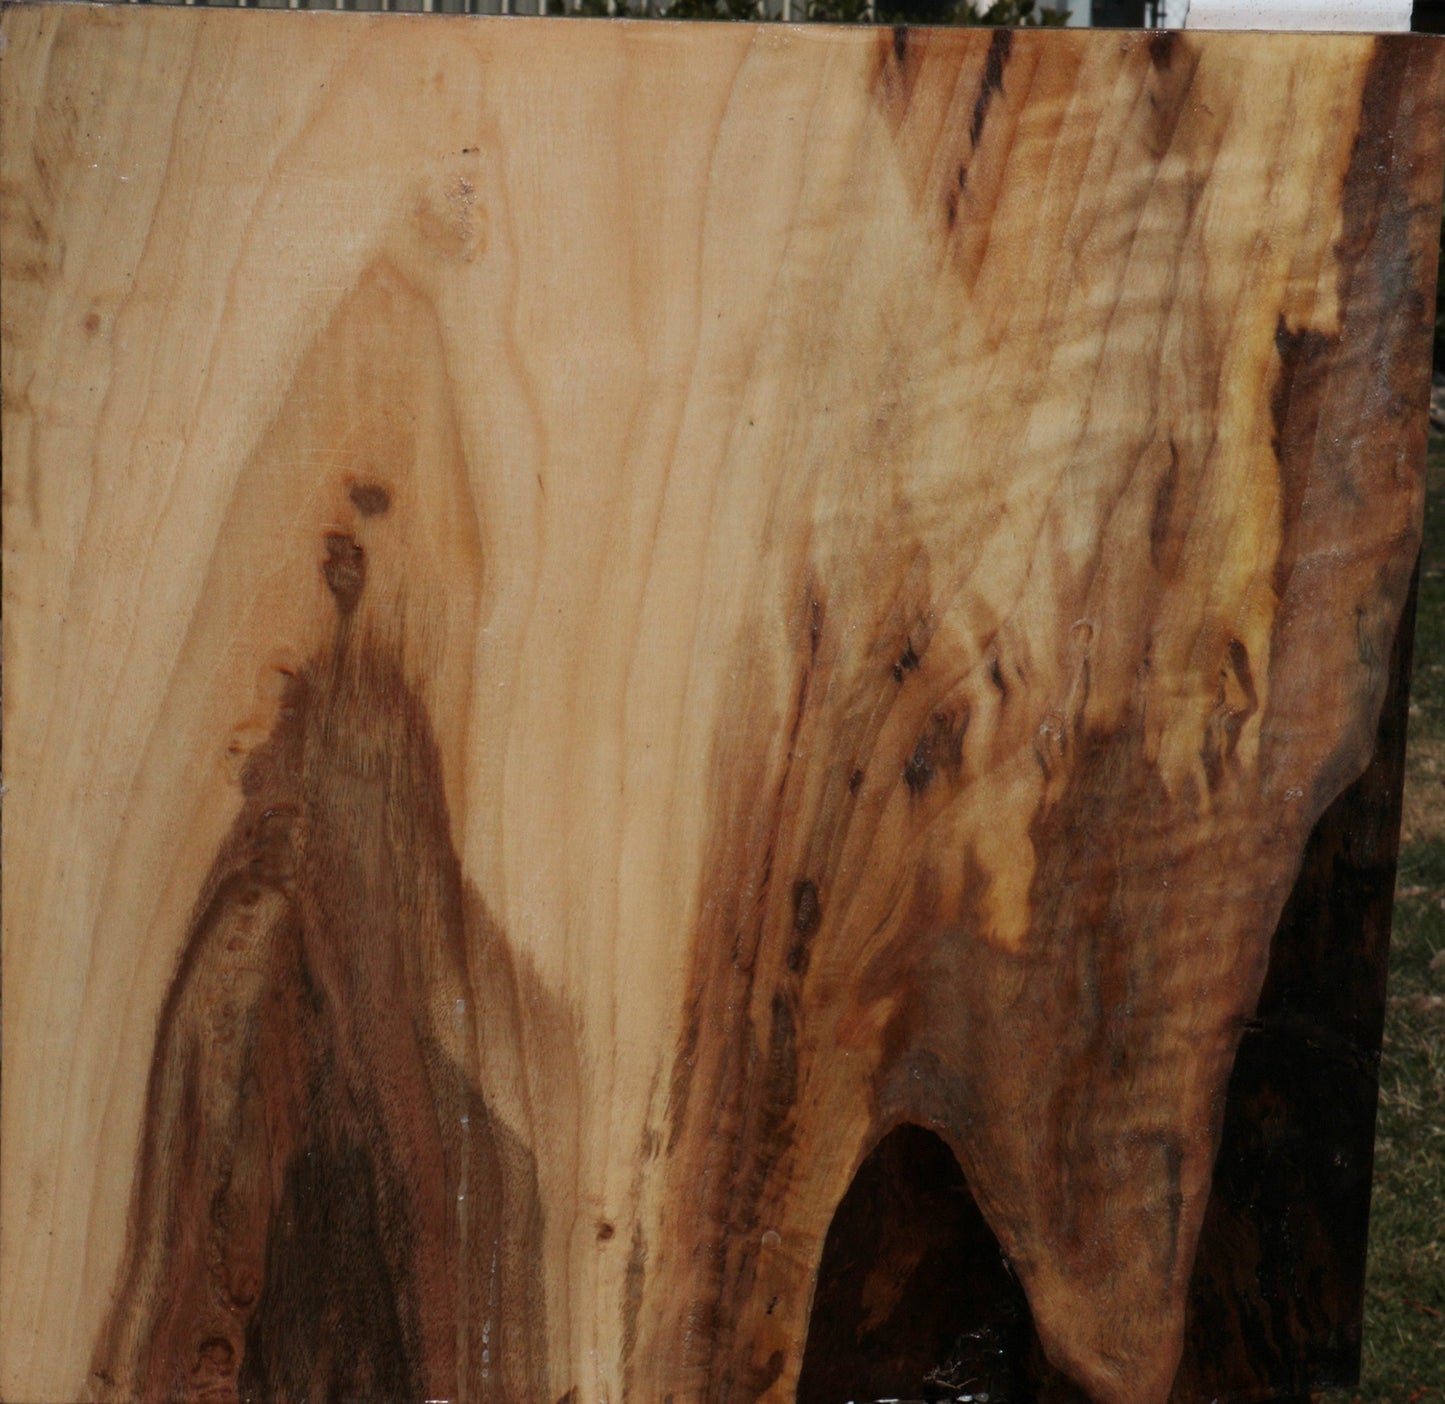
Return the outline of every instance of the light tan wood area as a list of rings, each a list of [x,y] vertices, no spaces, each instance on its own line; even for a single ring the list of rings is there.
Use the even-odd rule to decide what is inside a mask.
[[[1417,545],[1442,117],[1440,47],[1407,38],[880,31],[20,7],[3,14],[4,626],[4,1061],[0,1198],[0,1395],[18,1401],[334,1398],[651,1404],[793,1398],[824,1234],[860,1160],[891,1126],[914,1120],[947,1139],[1024,1285],[1051,1361],[1105,1404],[1149,1404],[1168,1395],[1228,1069],[1309,830],[1367,760]]]

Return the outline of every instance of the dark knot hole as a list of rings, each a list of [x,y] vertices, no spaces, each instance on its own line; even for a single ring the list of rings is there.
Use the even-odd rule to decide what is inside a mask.
[[[1046,1364],[1035,1334],[1027,1299],[976,1203],[954,1154],[938,1136],[919,1125],[903,1124],[883,1138],[864,1161],[836,1209],[825,1243],[797,1396],[798,1404],[864,1404],[875,1400],[952,1401],[967,1397],[985,1404],[1033,1404],[1079,1398]]]

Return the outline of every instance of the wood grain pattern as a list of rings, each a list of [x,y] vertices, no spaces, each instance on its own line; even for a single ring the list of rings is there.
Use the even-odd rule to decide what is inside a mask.
[[[1441,46],[1420,38],[815,30],[28,8],[3,14],[5,614],[5,1074],[0,1155],[0,1395],[27,1400],[780,1401],[798,1394],[813,1304],[875,1289],[817,1277],[834,1212],[890,1192],[855,1172],[892,1131],[925,1196],[957,1167],[976,1207],[949,1231],[999,1243],[1026,1298],[1034,1376],[1104,1404],[1148,1404],[1171,1395],[1231,1072],[1312,832],[1370,762],[1417,549],[1445,85]]]

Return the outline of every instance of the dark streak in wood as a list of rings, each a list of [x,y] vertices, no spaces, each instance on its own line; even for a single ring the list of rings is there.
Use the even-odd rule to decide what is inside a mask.
[[[1309,328],[1289,329],[1281,315],[1274,338],[1280,365],[1270,403],[1274,425],[1273,448],[1279,467],[1286,543],[1295,539],[1294,525],[1300,520],[1314,454],[1314,445],[1321,417],[1327,411],[1324,398],[1340,340]],[[1275,567],[1276,591],[1282,590],[1295,565],[1294,553],[1287,551],[1280,554]]]
[[[878,29],[871,87],[874,99],[895,131],[907,115],[924,56],[922,43],[915,43],[913,34],[906,25]]]
[[[624,1285],[622,1359],[625,1375],[630,1373],[636,1350],[638,1322],[646,1279],[648,1252],[641,1225],[635,1223],[629,1254]]]
[[[365,585],[366,573],[366,559],[364,550],[355,538],[346,533],[332,532],[325,537],[326,558],[322,566],[323,577],[343,616],[351,614],[358,603]]]
[[[989,680],[999,693],[1001,703],[1007,703],[1010,695],[1010,687],[1004,675],[999,656],[996,652],[989,657]]]
[[[903,768],[903,778],[913,795],[921,795],[927,788],[940,768],[957,778],[962,766],[963,744],[970,720],[969,709],[965,706],[957,716],[944,712],[933,712]]]
[[[1177,445],[1172,435],[1169,441],[1169,464],[1159,481],[1155,494],[1154,506],[1150,524],[1150,547],[1151,559],[1156,569],[1167,576],[1173,573],[1173,569],[1180,545],[1180,533],[1175,530],[1172,515],[1180,477],[1180,457]]]
[[[794,938],[790,946],[787,961],[788,970],[798,976],[805,975],[808,967],[810,944],[821,923],[822,911],[815,883],[810,879],[800,879],[794,886],[793,898],[794,910],[793,928]]]
[[[243,807],[213,866],[163,1011],[148,1092],[146,1131],[122,1292],[95,1359],[96,1380],[129,1381],[135,1397],[176,1400],[467,1397],[500,1403],[536,1397],[545,1327],[537,1263],[541,1216],[531,1155],[491,1111],[474,1078],[475,1043],[430,1023],[437,991],[469,1004],[476,956],[498,945],[479,898],[466,887],[450,835],[436,745],[425,710],[390,652],[343,620],[330,650],[290,676],[271,738],[249,757],[242,779]],[[364,580],[364,555],[348,535],[327,537],[327,579],[344,617],[353,610]],[[490,1342],[476,1339],[481,1302],[496,1304]]]
[[[1002,94],[1005,67],[1012,50],[1013,33],[1007,28],[996,28],[992,32],[986,58],[982,85],[975,101],[970,124],[970,147],[976,151],[979,146],[992,102],[996,95]]]
[[[1150,59],[1156,68],[1167,69],[1171,66],[1180,40],[1180,31],[1161,29],[1154,32],[1148,40],[1148,50]]]
[[[370,518],[383,515],[389,510],[391,501],[390,491],[381,484],[372,482],[358,482],[351,485],[348,494],[350,500],[364,518]]]
[[[1144,46],[1149,59],[1150,119],[1148,131],[1148,150],[1153,159],[1162,160],[1173,150],[1188,110],[1199,61],[1198,50],[1182,31],[1158,31]],[[1192,214],[1198,191],[1187,187],[1188,206]]]

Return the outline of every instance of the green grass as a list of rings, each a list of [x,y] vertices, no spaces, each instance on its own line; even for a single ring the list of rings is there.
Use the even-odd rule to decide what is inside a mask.
[[[1404,828],[1394,921],[1371,1217],[1363,1371],[1360,1390],[1327,1395],[1330,1401],[1356,1400],[1363,1404],[1445,1404],[1445,955],[1445,760],[1445,438],[1431,441],[1425,548],[1423,557],[1408,749]]]

